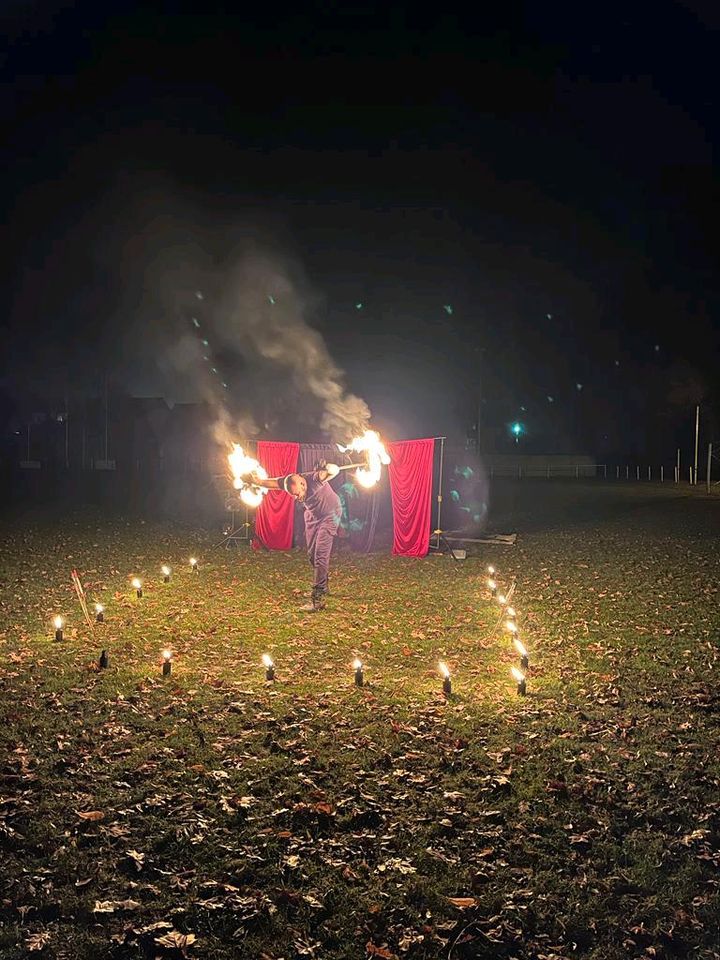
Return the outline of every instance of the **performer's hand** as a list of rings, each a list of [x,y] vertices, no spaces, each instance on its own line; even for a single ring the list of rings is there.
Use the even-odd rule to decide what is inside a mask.
[[[332,480],[339,474],[340,470],[339,466],[333,463],[325,463],[324,469],[328,476],[328,479]]]
[[[326,469],[327,465],[327,464],[326,460],[322,459],[317,462],[315,469],[317,471],[322,471]]]

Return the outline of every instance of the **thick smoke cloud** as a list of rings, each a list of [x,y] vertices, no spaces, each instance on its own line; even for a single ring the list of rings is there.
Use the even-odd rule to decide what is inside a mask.
[[[213,325],[227,346],[235,348],[250,360],[260,358],[269,363],[273,379],[279,381],[290,378],[297,391],[319,401],[321,412],[320,425],[322,430],[338,442],[346,441],[365,430],[370,421],[370,411],[364,400],[346,390],[342,374],[333,361],[322,335],[308,323],[306,316],[317,304],[296,264],[267,253],[255,250],[244,254],[230,273]]]

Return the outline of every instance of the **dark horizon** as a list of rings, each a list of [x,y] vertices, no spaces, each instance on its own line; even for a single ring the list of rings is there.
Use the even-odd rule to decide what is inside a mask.
[[[305,319],[322,334],[351,391],[366,399],[376,419],[399,432],[472,434],[480,402],[481,435],[522,419],[528,444],[570,442],[593,451],[673,446],[691,423],[694,404],[702,401],[710,440],[717,401],[717,180],[711,157],[718,131],[712,103],[715,14],[696,5],[659,4],[651,20],[617,6],[592,13],[516,4],[490,15],[405,13],[400,7],[329,15],[319,8],[243,19],[176,3],[163,16],[140,4],[75,5],[17,4],[10,7],[9,48],[3,69],[6,123],[4,212],[9,242],[3,270],[7,355],[1,383],[6,416],[32,383],[53,392],[96,389],[107,375],[127,392],[189,399],[202,396],[202,372],[166,363],[177,338],[178,316],[168,317],[168,285],[189,273],[227,277],[237,251],[251,240],[298,264],[310,302]],[[262,407],[280,394],[287,406],[297,400],[282,370],[273,375],[212,338],[228,323],[216,314],[205,319],[231,407]],[[309,402],[300,411],[311,427],[317,408]]]

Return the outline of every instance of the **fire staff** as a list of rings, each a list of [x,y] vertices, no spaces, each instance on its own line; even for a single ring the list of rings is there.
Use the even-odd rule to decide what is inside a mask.
[[[270,489],[282,490],[299,502],[303,504],[308,557],[313,569],[313,583],[311,600],[300,609],[309,612],[317,612],[323,609],[328,588],[328,580],[331,554],[341,518],[341,504],[340,499],[329,483],[341,471],[337,465],[320,461],[313,472],[306,474],[293,473],[279,478],[262,478],[255,474],[250,478],[252,484]]]

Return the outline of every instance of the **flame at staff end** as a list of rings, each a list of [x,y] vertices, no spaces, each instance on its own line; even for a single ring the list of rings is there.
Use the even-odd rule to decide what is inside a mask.
[[[381,479],[381,467],[390,463],[390,459],[378,433],[373,430],[366,430],[362,436],[354,438],[347,446],[337,445],[340,452],[354,452],[367,454],[368,467],[360,467],[355,473],[355,477],[360,485],[366,488],[371,488]]]
[[[245,478],[252,473],[263,479],[267,478],[267,473],[257,460],[247,455],[240,444],[233,443],[231,452],[228,456],[228,460],[233,476],[233,488],[240,491],[240,498],[248,507],[253,508],[259,507],[267,490],[250,484]]]

